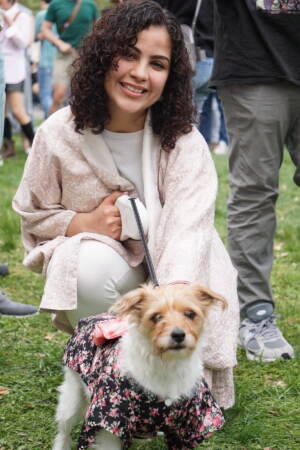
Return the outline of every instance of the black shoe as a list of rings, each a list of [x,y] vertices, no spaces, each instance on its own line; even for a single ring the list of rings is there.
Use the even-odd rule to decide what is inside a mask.
[[[2,277],[8,275],[9,271],[8,266],[4,264],[0,264],[0,277]]]
[[[3,145],[1,150],[3,159],[6,159],[11,158],[16,156],[16,152],[15,145],[14,141],[11,139],[4,139]]]
[[[9,316],[21,317],[35,315],[38,311],[36,307],[32,305],[15,302],[6,297],[3,292],[0,291],[0,314],[1,314]]]

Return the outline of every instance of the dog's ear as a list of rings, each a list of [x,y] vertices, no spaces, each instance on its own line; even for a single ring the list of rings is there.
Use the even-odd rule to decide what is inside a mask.
[[[115,314],[120,317],[125,316],[129,314],[135,313],[137,314],[141,311],[143,302],[146,298],[146,289],[142,287],[129,292],[119,299],[110,307],[109,312]]]
[[[197,283],[193,283],[191,286],[192,291],[196,298],[201,304],[204,308],[206,313],[211,306],[218,303],[220,304],[223,310],[228,307],[228,305],[226,301],[222,296],[203,286]]]

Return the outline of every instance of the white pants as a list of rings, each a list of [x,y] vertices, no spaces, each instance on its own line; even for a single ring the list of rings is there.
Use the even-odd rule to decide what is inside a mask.
[[[135,288],[146,280],[146,274],[142,264],[135,268],[130,267],[126,261],[113,249],[107,245],[97,241],[89,240],[82,240],[79,254],[78,265],[77,296],[77,310],[65,311],[66,316],[73,327],[76,326],[79,319],[87,316],[106,312],[110,306],[122,295]]]

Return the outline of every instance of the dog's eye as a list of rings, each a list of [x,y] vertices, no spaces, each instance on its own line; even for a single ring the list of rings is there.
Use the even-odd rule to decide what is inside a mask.
[[[195,312],[191,310],[188,310],[184,312],[184,315],[188,318],[192,320],[196,317],[196,313]]]
[[[150,317],[150,320],[154,323],[155,323],[159,322],[162,318],[162,316],[160,314],[156,313],[154,314]]]

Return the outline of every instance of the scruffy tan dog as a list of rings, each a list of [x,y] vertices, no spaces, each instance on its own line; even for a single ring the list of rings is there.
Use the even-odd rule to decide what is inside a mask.
[[[223,416],[203,379],[202,351],[205,340],[205,320],[211,307],[225,307],[226,303],[220,296],[196,283],[192,284],[178,284],[154,287],[150,284],[146,284],[124,296],[113,305],[109,312],[114,316],[102,315],[82,319],[69,342],[65,354],[65,379],[60,389],[60,398],[56,416],[59,431],[53,449],[58,450],[66,450],[70,448],[70,431],[81,410],[86,411],[85,421],[78,448],[94,448],[98,450],[116,450],[129,448],[135,435],[155,435],[158,431],[163,432],[169,449],[184,449],[193,448],[212,432],[221,427],[223,423]],[[106,333],[109,328],[113,338],[100,345],[96,345],[101,326]]]

